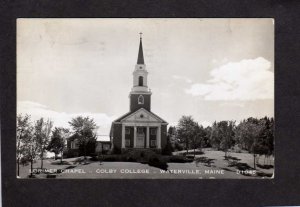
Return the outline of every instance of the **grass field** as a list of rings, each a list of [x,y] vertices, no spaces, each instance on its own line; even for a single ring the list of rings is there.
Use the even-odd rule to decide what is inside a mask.
[[[59,160],[48,159],[44,160],[44,168],[47,169],[47,173],[34,174],[36,178],[47,178],[47,175],[51,175],[57,178],[66,179],[72,178],[87,179],[121,179],[125,178],[134,179],[214,179],[243,179],[266,178],[270,178],[273,176],[274,168],[274,161],[273,157],[268,159],[268,163],[264,165],[264,157],[260,157],[256,170],[253,169],[253,156],[248,153],[230,153],[227,160],[224,157],[224,152],[212,150],[203,150],[204,154],[197,153],[193,162],[185,163],[167,163],[167,170],[163,170],[159,168],[136,162],[110,162],[88,161],[84,163],[81,158],[73,158],[65,159],[62,165]],[[20,178],[27,178],[30,173],[30,165],[22,166],[21,164],[20,169]],[[33,167],[38,169],[40,166],[40,160],[37,160]],[[174,153],[179,154],[185,152],[184,151]]]

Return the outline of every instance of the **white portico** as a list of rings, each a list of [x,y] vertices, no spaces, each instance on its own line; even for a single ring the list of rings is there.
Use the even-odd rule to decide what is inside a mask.
[[[121,120],[122,128],[122,148],[152,148],[161,149],[161,126],[167,124],[165,121],[158,117],[154,114],[142,108],[133,113],[126,117]]]

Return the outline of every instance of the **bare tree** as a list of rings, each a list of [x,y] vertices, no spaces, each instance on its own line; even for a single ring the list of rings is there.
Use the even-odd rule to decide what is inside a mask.
[[[35,126],[35,132],[34,134],[37,140],[38,147],[40,152],[41,168],[41,169],[43,168],[43,164],[44,154],[48,145],[50,138],[51,131],[53,124],[53,122],[48,119],[46,123],[42,117],[41,119],[37,120]]]
[[[25,146],[26,140],[28,140],[31,135],[32,137],[32,126],[30,122],[30,116],[26,114],[25,116],[22,116],[20,113],[17,117],[17,138],[16,143],[17,165],[17,176],[19,176],[20,172],[20,160],[23,158],[25,158],[26,152],[26,144]]]
[[[26,157],[27,157],[31,164],[30,177],[34,176],[33,175],[33,163],[34,161],[37,157],[39,153],[39,146],[37,137],[32,134],[29,136],[25,136],[27,137],[23,140],[24,142],[24,153]]]

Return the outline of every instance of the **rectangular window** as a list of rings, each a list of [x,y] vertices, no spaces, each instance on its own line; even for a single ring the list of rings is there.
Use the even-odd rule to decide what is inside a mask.
[[[125,134],[130,134],[130,128],[125,128]]]
[[[155,147],[156,145],[156,140],[151,140],[151,144],[150,142],[151,146],[151,147]]]
[[[150,130],[150,134],[152,135],[156,135],[156,129],[154,128]]]
[[[125,142],[125,147],[130,147],[130,139],[126,139]]]

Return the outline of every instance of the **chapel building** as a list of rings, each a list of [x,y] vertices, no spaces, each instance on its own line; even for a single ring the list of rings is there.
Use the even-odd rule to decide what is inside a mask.
[[[129,96],[130,103],[129,112],[114,121],[111,126],[110,137],[113,149],[120,149],[121,152],[137,149],[152,149],[160,153],[167,143],[167,127],[168,123],[151,111],[151,97],[152,93],[148,86],[148,82],[147,78],[148,74],[144,60],[142,41],[142,37],[140,37],[139,49],[138,54],[137,63],[133,72],[133,86],[131,89]]]

